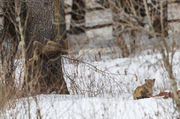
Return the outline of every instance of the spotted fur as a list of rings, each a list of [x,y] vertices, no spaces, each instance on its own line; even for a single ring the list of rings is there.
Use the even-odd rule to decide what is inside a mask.
[[[145,79],[145,84],[141,85],[143,86],[138,86],[135,90],[133,94],[134,101],[135,100],[145,98],[147,98],[152,97],[154,84],[155,83],[155,79]]]

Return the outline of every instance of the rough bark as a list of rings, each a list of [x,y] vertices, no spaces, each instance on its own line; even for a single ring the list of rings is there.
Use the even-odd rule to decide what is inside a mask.
[[[31,0],[27,3],[29,10],[30,17],[29,20],[29,26],[27,36],[26,44],[27,48],[29,44],[33,46],[31,47],[36,47],[40,51],[38,60],[40,60],[39,64],[32,64],[34,65],[38,65],[38,68],[39,72],[38,77],[34,75],[34,78],[38,78],[39,82],[34,86],[36,87],[40,86],[40,93],[50,93],[54,91],[57,93],[64,94],[69,94],[63,75],[62,68],[61,56],[63,53],[59,51],[55,51],[47,54],[42,53],[42,49],[31,44],[35,41],[38,41],[44,45],[43,47],[46,46],[47,39],[54,41],[59,44],[62,49],[65,48],[64,45],[64,41],[66,37],[65,15],[64,10],[64,6],[63,0],[58,1],[60,2],[55,3],[51,0],[45,0],[47,1],[41,0]],[[60,3],[59,6],[60,9],[59,14],[60,12],[58,21],[56,21],[55,12],[57,12],[58,11],[54,11],[54,6],[58,3]],[[27,59],[31,58],[33,54],[33,50],[31,49],[27,49],[27,54],[28,54]],[[57,22],[60,22],[58,26],[60,27],[55,27],[57,26]],[[59,39],[60,35],[62,40]],[[38,5],[37,2],[41,2]],[[28,41],[32,40],[32,42]]]
[[[64,49],[65,48],[64,41],[66,37],[65,15],[64,10],[64,6],[63,0],[58,1],[60,2],[59,7],[60,20],[57,22],[60,22],[59,28],[56,27],[56,24],[54,10],[54,4],[53,0],[31,0],[22,3],[26,6],[21,9],[21,13],[27,13],[26,11],[28,11],[28,17],[27,27],[24,27],[25,31],[25,63],[27,67],[28,74],[27,79],[24,84],[24,88],[28,86],[29,91],[31,90],[32,93],[50,93],[54,91],[57,93],[64,94],[69,94],[65,81],[63,77],[62,67],[61,56],[64,52],[58,50],[56,51],[45,53],[42,52],[42,48],[46,47],[47,45],[50,50],[54,48],[54,46],[50,43],[47,41],[54,41],[53,43],[58,45],[59,49]],[[6,31],[13,36],[14,40],[18,42],[17,34],[18,36],[17,30],[12,24],[10,19],[8,17],[5,21],[5,26],[8,26]],[[29,63],[30,59],[32,59],[37,52],[37,56],[39,58],[35,60],[34,59],[33,64]],[[39,42],[44,47],[40,47],[32,44],[36,41]],[[6,7],[8,6],[3,6],[4,8],[13,10],[13,9],[9,7],[13,7],[14,3],[11,1],[8,2],[12,2],[12,6]],[[23,23],[26,20],[24,19],[26,15],[22,14],[21,18]],[[12,14],[11,16],[13,21],[16,21],[16,17]],[[62,40],[60,40],[57,36],[58,32],[60,35]],[[9,11],[10,13],[13,11]],[[8,27],[11,26],[11,28]]]

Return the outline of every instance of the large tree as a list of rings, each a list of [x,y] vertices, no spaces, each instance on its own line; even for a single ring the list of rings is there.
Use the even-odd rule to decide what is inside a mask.
[[[66,43],[65,44],[66,34],[66,27],[65,20],[64,5],[63,0],[31,0],[27,1],[21,0],[0,0],[4,2],[3,7],[5,19],[4,29],[4,33],[9,39],[17,42],[16,48],[17,49],[17,45],[22,44],[22,49],[21,51],[22,55],[22,59],[24,56],[24,73],[25,71],[24,80],[24,84],[23,88],[33,94],[45,93],[49,93],[54,92],[62,94],[69,94],[63,75],[62,68],[61,55],[65,53]],[[8,39],[4,37],[5,41]]]

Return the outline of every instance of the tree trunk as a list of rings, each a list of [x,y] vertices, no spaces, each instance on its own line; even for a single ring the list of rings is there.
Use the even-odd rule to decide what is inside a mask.
[[[45,93],[49,93],[54,92],[62,94],[69,94],[63,75],[62,68],[61,55],[64,54],[64,50],[62,53],[59,49],[65,50],[65,46],[64,41],[66,37],[66,27],[65,20],[64,5],[63,0],[59,0],[59,19],[58,28],[56,28],[55,13],[54,8],[54,4],[53,0],[30,0],[25,3],[23,2],[24,7],[21,8],[20,21],[22,22],[25,41],[25,67],[27,67],[27,71],[24,72],[28,75],[25,77],[26,81],[24,83],[24,88],[28,87],[28,91],[34,94]],[[21,40],[21,37],[17,37],[17,35],[20,35],[17,28],[12,25],[10,24],[15,24],[17,20],[13,10],[14,1],[8,1],[12,3],[12,5],[7,7],[12,7],[11,10],[7,11],[11,16],[11,20],[7,18],[7,21],[5,18],[5,23],[6,23],[4,27],[10,29],[6,35],[11,35],[14,41]],[[28,15],[27,28],[24,24],[26,19],[25,20],[27,13]],[[34,45],[36,41],[41,45],[41,47]],[[58,35],[62,37],[60,41]],[[8,23],[13,21],[15,23]],[[22,2],[18,0],[18,3]],[[2,6],[7,9],[6,6]],[[55,48],[57,50],[51,50]],[[9,27],[7,26],[12,26],[14,27]]]
[[[57,1],[59,2],[54,3],[54,0],[29,0],[31,1],[27,3],[29,10],[30,17],[29,22],[29,27],[26,35],[27,35],[26,43],[27,53],[27,58],[26,56],[27,62],[34,55],[35,51],[32,47],[36,48],[37,48],[39,52],[38,57],[38,62],[34,61],[30,69],[32,74],[30,74],[29,79],[31,81],[32,79],[34,83],[30,86],[34,85],[36,93],[37,93],[36,89],[39,89],[39,93],[48,93],[55,92],[61,94],[69,94],[69,92],[67,88],[66,83],[63,76],[62,67],[61,57],[62,53],[61,51],[56,51],[45,53],[43,53],[44,47],[48,46],[46,50],[51,48],[54,46],[49,44],[48,40],[53,41],[58,44],[63,49],[65,48],[64,41],[66,37],[66,27],[65,20],[64,5],[63,0]],[[40,48],[35,46],[32,43],[35,41],[41,42],[43,47]],[[57,3],[60,3],[58,8],[60,8],[54,10],[54,6],[57,6]],[[31,48],[27,49],[30,44]],[[56,10],[60,11],[58,13],[54,13],[58,11]],[[31,75],[33,75],[33,79],[31,78]],[[37,2],[41,2],[38,5]],[[56,16],[58,16],[58,19],[56,19]]]

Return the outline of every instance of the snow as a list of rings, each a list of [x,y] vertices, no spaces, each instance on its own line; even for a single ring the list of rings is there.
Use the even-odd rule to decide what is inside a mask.
[[[154,90],[157,91],[170,90],[169,80],[166,72],[162,65],[161,55],[159,54],[155,54],[157,55],[143,55],[132,58],[117,59],[105,61],[98,62],[94,62],[89,65],[87,63],[73,64],[66,64],[64,73],[65,73],[65,77],[67,81],[69,77],[74,80],[80,89],[85,91],[84,93],[81,91],[82,94],[92,95],[88,92],[93,92],[100,87],[106,87],[102,89],[101,90],[101,94],[106,93],[104,94],[110,93],[110,95],[119,95],[122,93],[131,93],[132,95],[133,90],[139,85],[143,84],[144,83],[144,79],[148,79],[148,78],[152,79],[156,78],[155,86]],[[180,82],[179,75],[180,73],[178,69],[180,66],[179,62],[180,53],[178,52],[177,52],[174,57],[174,70],[179,86]],[[94,86],[93,89],[88,89],[93,82]]]
[[[37,118],[37,110],[40,109],[40,115],[41,113],[43,119],[98,119],[171,119],[175,118],[175,112],[172,104],[172,100],[170,99],[164,100],[163,98],[143,99],[135,101],[131,99],[125,100],[120,97],[103,98],[101,97],[91,97],[91,98],[79,96],[70,96],[50,95],[39,95],[41,96],[37,96],[38,103],[36,103],[31,97],[30,102],[30,111],[31,117],[32,119]],[[19,105],[16,106],[16,109],[9,110],[8,115],[8,118],[10,119],[14,117],[18,119],[23,119],[28,118],[27,101],[23,100],[19,100]],[[24,104],[22,106],[21,103],[22,103]],[[9,116],[10,114],[11,116],[10,118]]]
[[[32,119],[37,118],[38,115],[41,115],[42,119],[173,119],[177,118],[177,113],[175,110],[175,106],[171,98],[165,99],[161,97],[148,98],[144,99],[137,100],[133,100],[132,94],[135,88],[140,85],[144,83],[144,79],[148,78],[152,79],[155,78],[154,95],[158,94],[160,91],[171,90],[168,77],[162,65],[161,55],[157,53],[152,55],[142,55],[136,56],[132,58],[123,58],[94,62],[90,62],[74,63],[66,58],[63,59],[64,65],[64,72],[66,81],[71,95],[57,95],[53,94],[45,95],[39,95],[35,97],[25,98],[16,100],[11,103],[12,105],[5,112],[1,114],[1,119],[15,119],[13,118],[22,119],[29,119],[28,113]],[[179,60],[180,56],[180,52],[176,51],[174,58],[173,67],[178,85],[180,87],[180,71],[179,69],[180,65]],[[69,78],[75,81],[76,86],[78,87],[76,91],[71,90],[71,84]],[[28,112],[28,105],[30,110]]]

